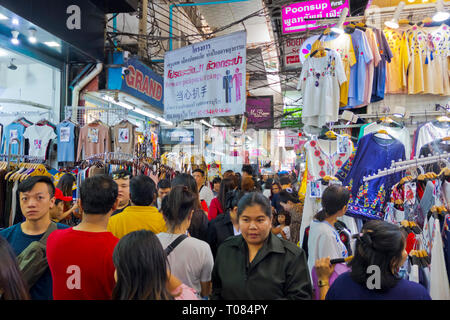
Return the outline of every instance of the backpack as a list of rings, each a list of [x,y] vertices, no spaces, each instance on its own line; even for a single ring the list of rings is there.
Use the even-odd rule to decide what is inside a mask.
[[[39,279],[48,268],[48,264],[46,254],[46,243],[47,239],[51,232],[55,231],[57,227],[56,223],[52,222],[51,223],[47,230],[40,240],[31,242],[17,257],[19,266],[24,280],[28,284],[28,288],[32,288]]]

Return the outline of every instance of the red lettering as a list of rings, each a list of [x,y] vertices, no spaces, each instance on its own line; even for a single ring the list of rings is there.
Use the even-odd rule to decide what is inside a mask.
[[[136,71],[136,76],[134,88],[139,91],[142,92],[142,85],[143,75],[141,71],[139,70]]]
[[[144,94],[149,95],[148,91],[149,89],[149,79],[147,75],[146,75],[144,79],[143,86],[142,90]]]
[[[135,71],[134,67],[130,65],[129,67],[128,65],[128,70],[130,71],[128,75],[126,76],[126,80],[127,86],[134,88],[135,72]]]
[[[156,89],[157,82],[152,79],[150,81],[150,86],[148,95],[151,97],[155,97],[156,95],[157,87]]]
[[[161,84],[155,81],[157,87],[156,90],[155,100],[160,101],[162,98],[162,88]]]

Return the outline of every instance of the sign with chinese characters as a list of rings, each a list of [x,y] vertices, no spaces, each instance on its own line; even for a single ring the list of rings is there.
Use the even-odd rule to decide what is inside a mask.
[[[273,96],[263,96],[259,97],[247,97],[246,111],[248,115],[248,123],[250,127],[258,129],[269,129],[273,127]]]
[[[308,1],[290,4],[282,8],[282,32],[286,34],[291,33],[304,31],[308,29],[311,30],[319,28],[316,24],[315,20],[304,20],[308,19],[337,18],[345,7],[349,8],[349,0],[314,0]]]
[[[164,66],[164,116],[166,120],[177,122],[189,119],[237,115],[245,113],[246,101],[246,31],[242,31],[215,38],[165,53]]]

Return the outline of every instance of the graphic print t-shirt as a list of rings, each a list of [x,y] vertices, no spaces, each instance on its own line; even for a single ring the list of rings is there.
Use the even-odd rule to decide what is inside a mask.
[[[63,122],[58,124],[57,128],[58,140],[58,151],[57,156],[58,162],[64,162],[75,161],[75,144],[74,146],[75,138],[75,134],[74,130],[75,128],[75,124],[68,122]]]
[[[51,140],[57,137],[54,131],[51,127],[44,125],[45,126],[32,125],[26,129],[24,134],[24,138],[29,140],[29,155],[32,156],[45,158],[47,147],[50,141]]]

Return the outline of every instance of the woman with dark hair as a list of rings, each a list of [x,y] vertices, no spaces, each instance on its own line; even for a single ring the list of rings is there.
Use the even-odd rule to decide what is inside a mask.
[[[279,204],[283,209],[289,213],[291,217],[290,232],[290,241],[296,244],[299,242],[299,238],[302,218],[303,212],[303,205],[297,195],[293,193],[288,192],[287,190],[284,190],[279,193],[278,198]]]
[[[185,186],[195,195],[197,200],[195,201],[194,212],[191,223],[188,230],[190,236],[194,237],[203,241],[207,241],[208,218],[207,213],[204,209],[200,200],[196,181],[192,175],[184,173],[177,175],[171,182],[172,188],[176,186]]]
[[[238,203],[243,194],[237,190],[233,190],[227,191],[226,197],[224,203],[225,212],[214,219],[210,223],[208,229],[208,242],[211,248],[214,257],[216,256],[218,247],[229,237],[241,234],[239,227],[239,222],[237,218],[237,209]]]
[[[225,203],[225,198],[227,193],[235,188],[234,181],[231,179],[223,179],[220,184],[220,189],[218,194],[217,197],[212,200],[209,208],[208,215],[208,220],[210,221],[214,219],[220,214],[224,213]]]
[[[322,299],[326,296],[326,300],[432,300],[424,285],[403,279],[398,274],[399,269],[407,259],[406,244],[406,234],[396,225],[380,220],[372,220],[365,223],[356,241],[354,258],[349,264],[351,271],[341,274],[329,288],[328,279],[333,271],[329,258],[318,259],[315,265],[318,278],[322,285],[320,289]],[[378,270],[378,279],[374,278],[374,270]]]
[[[192,220],[195,210],[198,205],[198,195],[189,190],[187,186],[178,185],[173,187],[170,193],[163,199],[162,206],[162,212],[166,222],[168,233],[160,233],[157,235],[162,245],[165,250],[173,250],[168,255],[168,259],[171,269],[172,274],[185,284],[192,288],[202,297],[208,297],[211,291],[211,273],[214,262],[210,247],[206,242],[193,237],[186,237],[187,232]]]
[[[271,226],[272,212],[270,202],[259,191],[243,195],[238,204],[237,213],[241,235],[231,237],[224,241],[218,250],[212,276],[213,286],[212,299],[238,300],[311,299],[312,289],[306,258],[304,251],[292,243],[279,238],[271,233]]]
[[[317,259],[325,258],[329,256],[332,259],[343,258],[348,257],[348,251],[344,243],[342,242],[338,232],[334,226],[340,216],[341,217],[347,212],[347,205],[350,198],[350,192],[346,187],[338,185],[332,184],[325,189],[322,196],[322,210],[317,213],[311,223],[308,238],[308,266],[311,273]]]
[[[73,204],[69,201],[64,201],[63,214],[58,217],[58,222],[72,226],[74,226],[81,222],[81,215],[77,212],[78,206],[77,204]],[[73,186],[76,182],[75,177],[70,173],[65,173],[59,180],[56,186],[57,189],[61,190],[62,196],[67,197],[72,197],[73,193]]]
[[[197,300],[194,290],[183,284],[173,276],[171,278],[166,255],[158,238],[152,231],[146,230],[141,230],[132,232],[123,237],[116,246],[113,253],[113,262],[116,269],[115,273],[116,285],[113,291],[113,300],[119,300]]]
[[[16,256],[13,250],[9,244],[5,239],[0,236],[0,300],[29,300],[30,298],[28,290],[25,282],[23,278],[17,262]]]

